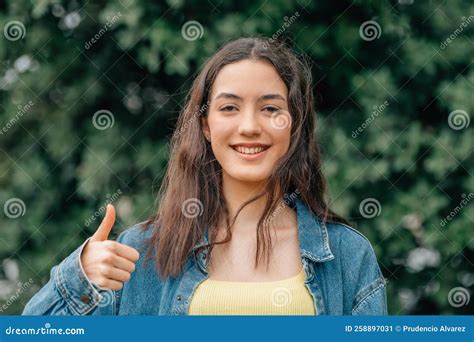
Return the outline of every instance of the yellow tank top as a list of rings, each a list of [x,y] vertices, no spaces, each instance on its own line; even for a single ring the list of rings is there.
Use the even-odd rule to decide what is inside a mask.
[[[290,278],[278,281],[262,282],[235,282],[207,279],[198,285],[191,300],[188,315],[316,315],[313,298],[304,284],[305,278],[304,268],[298,274]]]

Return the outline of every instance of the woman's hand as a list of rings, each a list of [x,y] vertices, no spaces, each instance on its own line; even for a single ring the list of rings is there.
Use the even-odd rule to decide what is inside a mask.
[[[98,229],[90,239],[82,251],[81,262],[84,270],[89,280],[103,288],[107,288],[113,290],[119,290],[123,287],[123,283],[129,280],[135,269],[135,264],[139,257],[139,252],[135,249],[129,246],[107,239],[114,224],[115,220],[115,208],[109,204],[106,209],[106,214]]]

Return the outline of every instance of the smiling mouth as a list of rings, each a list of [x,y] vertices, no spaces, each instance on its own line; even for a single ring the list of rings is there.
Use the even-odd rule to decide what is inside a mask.
[[[268,149],[270,146],[267,145],[265,146],[248,147],[237,145],[233,145],[235,146],[231,146],[234,150],[242,154],[249,155],[259,154],[260,153]]]

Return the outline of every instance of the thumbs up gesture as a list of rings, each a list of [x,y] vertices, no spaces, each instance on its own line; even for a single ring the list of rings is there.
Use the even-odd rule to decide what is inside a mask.
[[[106,209],[106,213],[104,218],[97,230],[90,239],[82,251],[81,262],[84,270],[89,280],[103,288],[107,288],[113,290],[119,290],[123,287],[123,283],[129,280],[135,269],[135,264],[139,258],[139,254],[137,250],[129,246],[107,239],[115,222],[115,208],[109,204]]]

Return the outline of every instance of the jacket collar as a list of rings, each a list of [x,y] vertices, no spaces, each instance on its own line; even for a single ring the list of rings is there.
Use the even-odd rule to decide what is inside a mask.
[[[301,256],[309,259],[315,262],[323,262],[335,259],[330,247],[327,228],[325,224],[320,218],[316,217],[301,199],[299,197],[293,202],[289,204],[296,209],[297,214],[298,234]],[[205,264],[210,261],[207,257],[208,250],[204,250],[196,256],[196,251],[200,248],[208,244],[208,227],[206,227],[204,236],[199,243],[192,248],[192,254],[204,262]]]
[[[296,206],[298,227],[298,233],[301,256],[306,257],[315,262],[325,262],[334,259],[334,256],[330,248],[327,228],[324,222],[314,215],[313,215],[311,211],[301,199],[297,198],[295,202]]]

